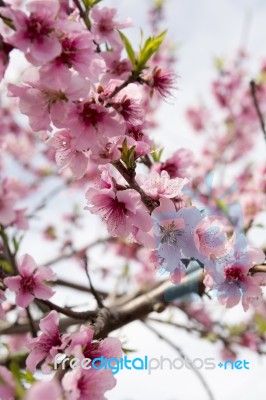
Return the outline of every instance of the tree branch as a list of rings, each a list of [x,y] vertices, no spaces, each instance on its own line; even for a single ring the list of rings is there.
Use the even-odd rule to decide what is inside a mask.
[[[259,119],[262,131],[264,135],[265,141],[266,139],[266,130],[264,118],[260,109],[260,108],[257,96],[257,88],[256,84],[254,80],[253,79],[250,83],[250,86],[251,94],[256,111]]]

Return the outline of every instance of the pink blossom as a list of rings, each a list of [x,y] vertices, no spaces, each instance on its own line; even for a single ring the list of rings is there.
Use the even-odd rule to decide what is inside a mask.
[[[97,43],[105,43],[107,40],[115,49],[119,45],[121,45],[121,41],[119,36],[117,30],[129,27],[132,25],[131,20],[127,19],[127,20],[123,22],[119,22],[115,20],[116,15],[118,10],[114,8],[109,8],[105,7],[101,9],[95,5],[92,10],[91,14],[93,21],[92,28],[92,32],[94,35]]]
[[[171,179],[167,171],[162,171],[160,175],[156,172],[153,172],[149,175],[138,175],[137,180],[141,187],[145,192],[145,193],[153,198],[158,199],[159,197],[172,198],[176,197],[181,195],[182,190],[188,182],[187,178],[182,179],[178,178]]]
[[[18,263],[18,270],[20,275],[5,278],[4,282],[10,290],[16,292],[16,301],[17,305],[24,308],[28,306],[35,298],[46,300],[50,298],[55,292],[44,282],[48,281],[52,281],[56,280],[56,276],[49,267],[44,267],[38,268],[35,262],[32,257],[27,254],[25,254]]]
[[[124,134],[126,129],[125,123],[122,117],[114,110],[108,109],[101,105],[96,104],[92,101],[88,101],[77,104],[73,104],[69,111],[69,114],[67,120],[67,124],[71,132],[73,146],[78,150],[85,151],[97,144],[98,141],[101,136],[110,137],[120,136]]]
[[[69,337],[70,343],[65,352],[68,355],[73,355],[77,357],[83,357],[88,358],[92,360],[96,358],[100,358],[102,356],[108,359],[114,357],[119,359],[122,355],[121,342],[116,338],[109,337],[100,341],[93,340],[94,331],[90,328],[82,325],[79,332],[70,334]]]
[[[30,389],[28,390],[26,396],[22,398],[24,399],[22,400],[48,400],[46,399],[53,400],[57,400],[61,399],[62,390],[57,380],[52,379],[52,380],[48,382],[44,382],[38,381],[32,385]]]
[[[186,116],[191,125],[192,125],[193,129],[197,132],[203,131],[206,127],[208,118],[209,118],[209,115],[207,111],[204,107],[200,107],[198,108],[189,108],[186,113]]]
[[[54,137],[50,138],[46,143],[56,149],[55,158],[57,164],[60,168],[59,173],[60,173],[66,169],[69,168],[76,179],[82,178],[86,172],[88,164],[88,159],[84,153],[79,151],[72,147],[72,139],[68,130],[63,130],[55,133]]]
[[[4,178],[0,183],[0,224],[7,226],[15,222],[17,218],[15,207],[17,201],[25,194],[26,188],[19,184],[15,179],[11,178]]]
[[[5,367],[4,366],[0,366],[0,395],[1,400],[10,400],[14,399],[15,395],[15,383],[12,376],[11,372]]]
[[[46,359],[46,366],[43,368],[45,372],[49,370],[48,364],[53,363],[56,355],[66,346],[64,341],[66,336],[61,336],[58,329],[59,320],[59,316],[57,312],[53,310],[44,318],[40,320],[40,329],[42,332],[39,337],[30,339],[27,345],[31,351],[26,361],[26,365],[30,372],[35,372],[37,366],[42,360]]]
[[[184,178],[189,176],[189,168],[193,165],[194,155],[192,151],[188,149],[182,148],[173,153],[173,155],[164,162],[159,164],[155,164],[153,170],[160,173],[164,170],[167,171],[171,179],[178,177],[180,178]]]
[[[6,39],[10,44],[24,52],[28,60],[33,64],[38,65],[46,63],[58,56],[61,51],[61,46],[57,37],[55,29],[56,27],[55,19],[59,9],[59,2],[46,0],[47,1],[33,1],[27,4],[27,8],[31,15],[27,16],[23,11],[11,9],[5,11],[5,15],[10,18],[13,22],[16,30],[14,34]]]
[[[40,75],[38,69],[30,69],[25,76],[25,84],[19,85],[10,84],[9,89],[10,95],[19,98],[19,104],[21,112],[29,117],[29,122],[31,127],[34,131],[47,130],[51,130],[51,119],[55,125],[61,127],[67,113],[66,104],[69,101],[75,101],[88,94],[89,84],[82,78],[76,75],[71,75],[71,78],[62,76],[62,79],[57,79],[49,82],[40,80]]]
[[[126,237],[131,233],[132,227],[136,227],[146,232],[151,228],[151,220],[149,215],[141,201],[139,193],[132,189],[124,190],[116,192],[110,189],[97,189],[91,188],[86,192],[86,197],[90,204],[84,208],[95,214],[99,214],[107,224],[108,232],[113,236],[119,236]]]
[[[171,71],[165,71],[160,68],[155,68],[155,69],[152,76],[148,81],[148,85],[157,93],[164,99],[166,99],[172,95],[172,90],[176,88],[176,74]]]
[[[101,78],[101,83],[104,87],[105,86],[111,81],[109,80],[116,79],[125,80],[129,77],[131,70],[131,64],[129,60],[130,59],[122,59],[121,61],[121,52],[120,50],[116,50],[111,52],[110,51],[102,53],[102,56],[105,61],[106,65],[106,72]]]
[[[219,302],[229,308],[233,307],[241,301],[245,312],[251,304],[256,307],[262,302],[262,291],[254,278],[248,275],[249,270],[254,265],[263,263],[265,256],[262,250],[252,248],[248,248],[244,236],[241,235],[233,246],[228,254],[216,262],[216,268],[208,270],[204,281],[205,285],[213,289],[214,293],[217,297]]]
[[[69,69],[72,68],[78,72],[83,77],[89,77],[91,81],[98,82],[100,73],[104,72],[105,67],[105,63],[102,57],[95,52],[95,45],[93,41],[93,36],[90,32],[83,31],[79,32],[75,32],[65,33],[60,40],[62,51],[60,55],[48,64],[42,67],[40,73],[42,78],[46,79],[56,79],[56,76],[62,74],[66,74],[66,76],[71,76]]]
[[[0,35],[0,83],[3,78],[4,78],[5,72],[9,62],[9,54],[13,48],[13,47],[3,41],[2,35]]]
[[[105,392],[112,389],[115,385],[116,381],[111,372],[112,371],[106,371],[102,369],[99,372],[92,368],[85,370],[80,368],[73,371],[66,373],[62,381],[63,388],[67,392],[68,400],[106,400],[106,397],[104,396]]]

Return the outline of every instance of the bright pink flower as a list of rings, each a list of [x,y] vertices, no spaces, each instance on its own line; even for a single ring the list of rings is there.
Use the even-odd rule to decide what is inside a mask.
[[[169,175],[166,171],[162,171],[160,175],[156,172],[154,172],[149,175],[138,175],[137,180],[141,187],[145,192],[145,193],[153,198],[157,199],[161,197],[172,198],[182,195],[182,190],[187,183],[188,183],[188,179],[184,178],[184,179],[179,178],[171,179]]]
[[[105,86],[113,79],[119,79],[124,81],[125,80],[129,77],[131,70],[131,64],[129,60],[130,59],[122,59],[121,61],[121,51],[119,50],[117,51],[111,51],[101,53],[101,54],[104,59],[106,63],[106,72],[101,78],[101,83],[104,87]]]
[[[11,400],[15,398],[15,388],[16,386],[11,373],[6,367],[2,366],[0,366],[0,396],[1,400]]]
[[[56,280],[56,276],[50,268],[46,267],[38,268],[35,262],[32,257],[25,253],[18,264],[18,268],[20,275],[5,278],[4,282],[9,289],[16,292],[16,304],[21,307],[25,308],[36,298],[46,300],[50,298],[55,292],[44,282],[48,281],[52,281]]]
[[[109,337],[101,341],[93,340],[94,331],[90,328],[82,325],[79,332],[70,334],[68,338],[70,340],[70,344],[64,352],[68,355],[73,355],[78,358],[83,357],[88,358],[92,360],[98,358],[102,356],[108,359],[114,357],[119,359],[122,355],[121,342],[117,338],[113,338]]]
[[[90,188],[85,195],[90,205],[84,208],[95,214],[99,214],[107,224],[108,232],[113,236],[119,236],[126,237],[132,232],[132,227],[136,227],[146,232],[151,229],[151,220],[149,215],[141,201],[139,193],[132,189],[124,190],[116,192],[110,189],[100,189]]]
[[[61,51],[61,47],[55,31],[56,24],[55,22],[57,14],[59,10],[59,2],[47,0],[45,1],[33,1],[26,6],[31,15],[28,16],[20,10],[11,9],[5,12],[6,16],[11,18],[15,26],[16,32],[11,36],[6,39],[10,44],[24,52],[28,60],[35,65],[40,65],[50,61],[59,55]]]
[[[160,68],[155,68],[155,69],[152,76],[148,81],[149,86],[164,99],[168,99],[167,98],[172,96],[172,90],[177,88],[176,87],[176,78],[177,78],[175,73],[171,71],[164,71]]]
[[[55,158],[57,164],[60,168],[59,173],[68,168],[70,169],[73,175],[77,179],[82,178],[86,172],[88,163],[88,159],[85,154],[81,152],[76,150],[72,146],[72,139],[68,130],[63,130],[55,133],[54,137],[50,138],[46,143],[56,149]]]
[[[141,125],[144,123],[145,115],[145,108],[144,106],[142,88],[135,84],[129,84],[126,88],[122,89],[117,95],[112,97],[108,102],[118,113],[122,115],[126,122],[128,127]],[[120,80],[111,80],[104,91],[101,96],[104,99],[108,99],[112,92],[124,82]]]
[[[121,142],[116,140],[118,139],[107,139],[109,138],[102,136],[104,137],[99,138],[98,142],[91,148],[91,154],[90,159],[94,161],[96,163],[102,165],[118,160],[121,158],[121,152],[119,149],[119,143]]]
[[[43,368],[45,372],[49,370],[48,364],[53,363],[55,357],[65,346],[64,340],[66,336],[62,336],[59,332],[58,328],[59,320],[59,314],[55,311],[51,311],[46,317],[40,320],[40,329],[42,332],[40,336],[36,338],[31,339],[27,345],[31,351],[26,361],[26,365],[30,372],[35,373],[36,367],[42,360],[46,359],[46,366]]]
[[[131,20],[127,19],[127,20],[123,22],[119,22],[114,19],[117,13],[117,9],[113,8],[109,8],[105,7],[101,9],[98,6],[93,7],[91,15],[93,20],[92,28],[92,32],[94,35],[97,43],[105,43],[107,40],[113,47],[117,48],[118,45],[121,45],[121,40],[118,34],[117,30],[129,27],[132,25]]]
[[[38,69],[31,69],[27,71],[27,75],[25,78],[25,84],[19,85],[10,84],[9,89],[10,95],[20,99],[19,104],[21,112],[29,117],[29,122],[31,127],[34,131],[51,130],[51,118],[55,125],[60,127],[67,113],[66,104],[69,101],[75,101],[87,95],[89,88],[88,82],[76,75],[71,75],[71,78],[62,76],[62,79],[58,79],[48,82],[42,82]]]
[[[180,178],[184,178],[189,176],[188,170],[193,164],[194,159],[194,155],[192,151],[188,149],[182,148],[173,153],[173,155],[164,162],[159,164],[155,164],[153,170],[160,173],[164,170],[167,171],[171,179],[179,177]]]
[[[101,136],[110,137],[120,136],[124,134],[126,129],[125,122],[122,117],[114,110],[108,109],[101,105],[96,104],[92,101],[88,101],[72,105],[69,111],[69,114],[67,120],[67,125],[70,129],[73,140],[71,141],[77,150],[83,151],[87,150],[96,144]]]
[[[4,293],[0,288],[0,320],[3,319],[5,319],[5,314],[1,304],[5,299],[5,297]]]
[[[66,373],[62,381],[62,385],[68,396],[68,400],[106,400],[106,397],[104,395],[106,391],[110,390],[116,385],[116,381],[110,370],[109,372],[102,369],[99,372],[92,368],[85,370],[80,368],[73,371]]]
[[[95,52],[95,45],[93,41],[93,37],[90,32],[82,31],[80,32],[76,32],[66,33],[60,40],[62,48],[61,54],[50,63],[42,67],[40,72],[42,77],[46,79],[55,79],[57,74],[67,74],[67,76],[71,76],[69,69],[72,68],[78,72],[83,77],[89,77],[91,81],[98,82],[100,73],[104,72],[105,67],[105,63],[102,57]]]
[[[28,390],[26,396],[22,399],[25,400],[37,400],[35,399],[42,400],[57,400],[61,399],[62,391],[60,385],[57,380],[52,379],[52,380],[48,382],[44,382],[38,381],[32,385],[32,387]]]

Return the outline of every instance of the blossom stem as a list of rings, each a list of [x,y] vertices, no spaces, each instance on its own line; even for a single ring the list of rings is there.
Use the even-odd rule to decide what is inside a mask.
[[[266,128],[264,118],[262,114],[257,96],[257,87],[255,81],[252,80],[250,83],[250,88],[252,97],[257,114],[259,119],[262,131],[264,135],[265,141],[266,139]]]

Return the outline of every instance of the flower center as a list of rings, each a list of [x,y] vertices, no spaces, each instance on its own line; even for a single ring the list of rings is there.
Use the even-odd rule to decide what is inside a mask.
[[[27,31],[26,33],[28,38],[32,41],[36,40],[36,39],[44,36],[48,36],[51,32],[52,30],[49,24],[32,15],[29,20],[27,24]]]
[[[29,275],[31,276],[23,277],[22,276],[21,284],[21,288],[23,292],[28,292],[32,293],[35,287],[35,283],[33,275]]]
[[[242,270],[240,266],[234,266],[230,267],[226,267],[224,271],[225,276],[226,280],[233,281],[237,281],[242,280],[243,276],[243,274]]]
[[[81,115],[82,121],[87,125],[93,125],[94,127],[97,126],[98,123],[103,121],[104,113],[92,108],[90,103],[85,103],[82,110]]]

